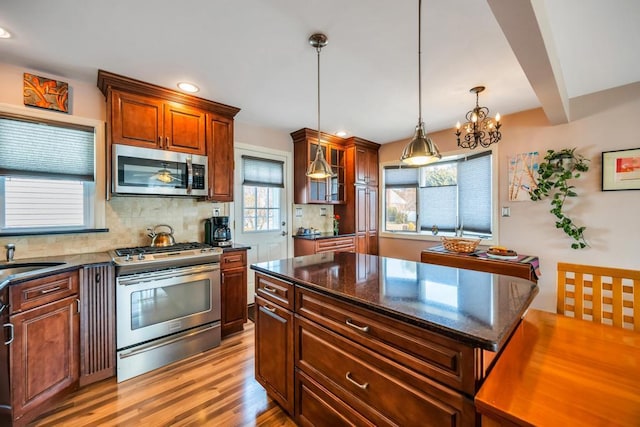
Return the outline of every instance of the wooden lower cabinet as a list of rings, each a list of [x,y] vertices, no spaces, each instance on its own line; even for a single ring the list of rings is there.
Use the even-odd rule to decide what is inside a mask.
[[[300,256],[330,252],[356,252],[356,236],[338,236],[328,238],[315,239],[295,238],[294,241],[294,256]]]
[[[80,386],[84,386],[116,375],[115,306],[115,267],[110,264],[103,264],[84,267],[80,271],[80,299],[81,303],[80,318]]]
[[[294,412],[294,387],[293,340],[293,313],[257,295],[255,301],[256,312],[255,371],[256,379],[267,391],[269,395],[281,405],[283,409],[293,416]]]
[[[10,374],[12,386],[12,406],[14,425],[23,425],[43,412],[42,406],[48,406],[50,400],[65,391],[77,388],[79,376],[79,316],[76,297],[70,297],[54,302],[11,316],[10,320],[14,327],[14,340],[11,344],[10,359]]]
[[[247,288],[246,250],[222,253],[221,262],[221,333],[223,338],[232,334],[243,330],[244,326],[248,319]]]
[[[257,289],[268,289],[263,293],[269,300],[257,296],[256,355],[256,377],[271,396],[303,426],[389,426],[406,425],[463,427],[480,425],[480,419],[475,409],[473,398],[488,370],[484,351],[436,333],[290,282],[261,273],[256,273]],[[295,386],[291,395],[290,382],[295,375]]]

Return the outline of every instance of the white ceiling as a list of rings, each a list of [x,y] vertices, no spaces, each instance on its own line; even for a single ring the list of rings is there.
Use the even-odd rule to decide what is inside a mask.
[[[316,128],[316,52],[306,41],[313,32],[324,32],[330,43],[321,53],[321,128],[325,133],[345,129],[351,134],[382,143],[410,137],[418,118],[417,31],[417,0],[189,0],[122,0],[100,1],[64,0],[2,0],[0,7],[0,26],[12,32],[13,38],[0,41],[0,61],[67,78],[95,82],[98,68],[174,89],[178,81],[191,81],[202,87],[197,96],[242,108],[236,121],[290,132],[303,127]],[[502,115],[542,106],[549,116],[543,92],[547,90],[549,77],[556,82],[555,99],[565,99],[640,81],[640,56],[637,45],[640,40],[640,0],[423,0],[423,115],[428,132],[452,127],[476,102],[469,89],[480,84],[487,87],[479,102]],[[536,58],[548,56],[551,72],[539,73],[531,63],[525,34],[518,28],[502,31],[518,19],[538,25],[545,48],[535,51]],[[535,8],[534,20],[526,11]]]

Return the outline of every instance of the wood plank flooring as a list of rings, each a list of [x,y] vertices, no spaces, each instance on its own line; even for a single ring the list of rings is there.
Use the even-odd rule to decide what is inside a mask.
[[[225,339],[219,347],[118,384],[114,377],[85,387],[60,402],[57,407],[34,421],[32,426],[196,426],[295,426],[295,424],[274,401],[267,396],[265,390],[254,380],[254,322],[248,322],[245,326],[245,331]]]

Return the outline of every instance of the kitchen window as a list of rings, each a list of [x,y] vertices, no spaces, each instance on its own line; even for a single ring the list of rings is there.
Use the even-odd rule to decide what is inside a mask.
[[[243,214],[243,232],[276,231],[281,229],[281,193],[284,187],[284,181],[283,162],[267,159],[262,159],[249,156],[242,156],[243,186],[242,210]]]
[[[490,240],[494,239],[496,234],[497,191],[495,183],[497,176],[494,149],[472,154],[467,153],[445,156],[438,162],[421,167],[385,166],[383,170],[384,188],[383,200],[384,210],[384,230],[391,233],[421,236],[452,236],[459,232],[466,237],[479,238]]]
[[[96,158],[97,133],[102,137],[102,122],[76,118],[66,122],[51,119],[52,113],[16,114],[4,106],[0,111],[0,202],[0,235],[24,235],[96,231],[104,226],[104,195],[97,195],[97,188],[104,192],[104,181],[96,182]],[[99,156],[102,162],[105,157]],[[105,148],[102,142],[100,148]]]

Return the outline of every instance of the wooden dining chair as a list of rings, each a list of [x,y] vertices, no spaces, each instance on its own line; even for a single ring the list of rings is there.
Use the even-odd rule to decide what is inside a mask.
[[[640,331],[640,271],[623,269],[564,263],[557,263],[557,313],[586,320]]]

